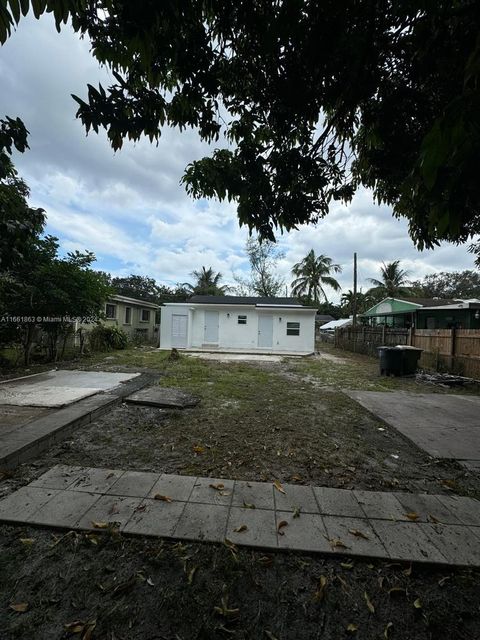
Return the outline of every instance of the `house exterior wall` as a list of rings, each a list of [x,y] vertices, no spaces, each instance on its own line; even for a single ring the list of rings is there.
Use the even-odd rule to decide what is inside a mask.
[[[475,309],[426,309],[417,311],[417,318],[416,329],[449,329],[453,327],[461,329],[480,329],[480,319],[475,319]]]
[[[172,348],[171,330],[173,314],[188,316],[187,348],[209,348],[243,349],[254,350],[258,348],[259,315],[272,315],[272,351],[289,351],[314,352],[315,310],[291,310],[284,308],[260,308],[247,305],[199,305],[187,304],[166,304],[162,309],[162,319],[160,341],[160,348],[168,349]],[[205,343],[205,311],[218,311],[218,342],[214,345]],[[287,322],[300,322],[300,336],[287,335]],[[238,324],[238,316],[246,316],[246,324]]]
[[[116,301],[112,300],[107,303],[116,305],[116,317],[112,319],[108,318],[102,322],[109,326],[115,326],[124,331],[132,340],[138,337],[142,337],[145,341],[152,342],[157,339],[158,331],[155,331],[155,309],[131,303]],[[142,309],[149,310],[149,321],[143,321],[142,319]],[[130,318],[130,323],[125,323],[127,307],[131,309]]]

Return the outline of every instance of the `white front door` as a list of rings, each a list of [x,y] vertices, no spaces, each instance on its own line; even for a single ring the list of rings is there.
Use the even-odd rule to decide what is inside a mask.
[[[219,311],[205,311],[204,341],[205,343],[212,344],[217,344],[219,337]]]
[[[171,345],[174,348],[186,348],[187,344],[188,322],[188,316],[186,315],[172,314],[172,322]]]
[[[267,349],[272,348],[273,344],[273,315],[259,315],[258,328],[258,347]]]

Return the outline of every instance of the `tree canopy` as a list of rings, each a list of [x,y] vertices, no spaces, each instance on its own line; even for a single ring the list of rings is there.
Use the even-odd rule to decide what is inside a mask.
[[[109,88],[89,86],[87,96],[77,97],[78,115],[88,131],[104,128],[114,149],[120,148],[124,139],[138,140],[142,135],[157,141],[164,126],[195,127],[203,140],[221,142],[210,156],[190,163],[183,177],[187,190],[196,197],[216,197],[236,200],[239,220],[272,241],[277,228],[289,230],[303,223],[314,222],[328,213],[331,201],[348,201],[361,185],[372,188],[377,201],[391,205],[395,215],[408,218],[410,235],[420,249],[445,240],[462,242],[480,231],[480,194],[477,171],[480,161],[480,14],[477,0],[402,1],[313,2],[309,0],[261,0],[233,3],[222,0],[180,0],[176,2],[113,0],[8,0],[0,5],[0,42],[4,42],[30,7],[37,18],[46,11],[53,12],[58,29],[70,19],[75,30],[90,37],[93,55],[110,69],[114,80]]]
[[[480,298],[480,273],[472,270],[466,270],[457,272],[441,272],[428,275],[421,280],[411,281],[410,286],[416,295],[432,298],[459,299]]]
[[[277,269],[278,261],[284,257],[285,253],[277,248],[275,243],[268,240],[261,241],[257,238],[249,237],[246,242],[246,252],[248,256],[250,267],[250,273],[248,277],[233,275],[238,287],[236,287],[238,295],[255,295],[265,297],[274,297],[279,295],[285,285],[285,281],[282,277],[277,275]]]
[[[180,286],[190,295],[224,295],[230,287],[220,284],[223,277],[222,273],[218,272],[216,274],[212,267],[207,268],[203,265],[200,270],[194,270],[191,274],[195,279],[195,283],[184,283]]]
[[[381,279],[370,278],[368,280],[375,286],[366,292],[372,298],[377,299],[386,297],[405,296],[413,295],[411,289],[407,287],[408,281],[408,272],[400,268],[400,261],[398,260],[389,263],[383,263],[380,270],[381,274]]]

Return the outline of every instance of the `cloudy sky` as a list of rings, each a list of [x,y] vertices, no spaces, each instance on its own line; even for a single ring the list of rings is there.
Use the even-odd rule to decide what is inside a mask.
[[[103,133],[86,136],[80,121],[75,119],[76,104],[69,94],[86,97],[86,84],[109,83],[110,75],[96,63],[89,53],[89,45],[67,28],[58,35],[50,15],[37,21],[31,17],[22,21],[17,31],[0,50],[0,116],[20,116],[30,132],[30,151],[15,156],[16,166],[31,188],[31,205],[45,208],[48,216],[47,232],[59,237],[63,252],[88,249],[97,254],[97,268],[119,275],[139,274],[154,277],[158,282],[169,285],[190,280],[191,271],[205,265],[223,273],[227,282],[233,282],[232,273],[242,274],[248,267],[244,249],[248,231],[238,225],[234,205],[212,201],[194,201],[188,197],[179,182],[186,164],[212,151],[193,131],[165,130],[158,147],[145,141],[135,144],[126,143],[121,152],[113,153]],[[291,266],[312,249],[330,256],[344,268],[339,280],[345,290],[352,287],[353,252],[358,252],[359,284],[368,289],[368,277],[377,277],[382,261],[399,260],[415,279],[434,272],[473,268],[473,260],[466,248],[444,245],[434,251],[418,253],[408,236],[406,224],[393,218],[388,207],[376,207],[368,191],[359,192],[350,206],[334,206],[329,216],[315,226],[305,226],[279,238],[279,245],[286,253],[278,268],[288,283]]]

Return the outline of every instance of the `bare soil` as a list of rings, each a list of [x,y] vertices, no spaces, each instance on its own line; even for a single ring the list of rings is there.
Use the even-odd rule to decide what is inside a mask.
[[[0,640],[68,638],[122,640],[179,640],[228,638],[274,640],[328,638],[451,640],[480,638],[480,572],[352,560],[280,552],[272,554],[240,549],[233,553],[225,545],[181,544],[162,540],[125,538],[113,532],[97,535],[4,526],[0,528]],[[161,385],[181,387],[202,398],[197,408],[177,411],[123,405],[86,427],[30,464],[22,465],[12,477],[4,476],[0,483],[0,494],[8,493],[56,464],[75,464],[241,479],[294,481],[335,487],[479,495],[479,478],[453,463],[436,462],[341,392],[343,388],[401,389],[446,392],[411,380],[378,379],[375,360],[339,352],[345,363],[331,359],[287,360],[281,363],[220,363],[185,357],[170,363],[164,354],[147,350],[131,350],[106,361],[102,355],[81,365],[89,368],[122,370],[126,367],[147,367],[163,373]],[[11,605],[28,604],[26,612],[15,611]]]

